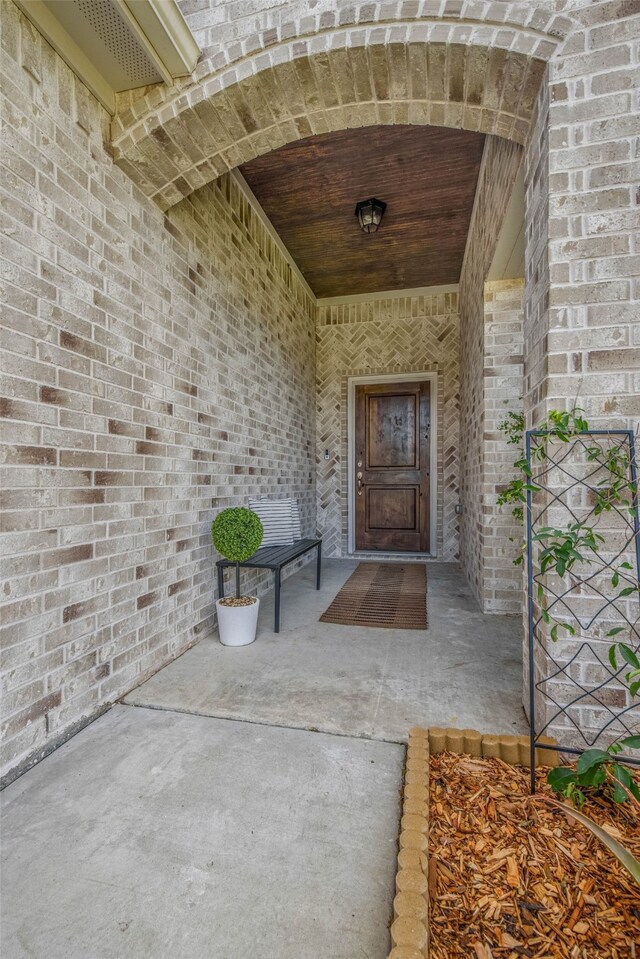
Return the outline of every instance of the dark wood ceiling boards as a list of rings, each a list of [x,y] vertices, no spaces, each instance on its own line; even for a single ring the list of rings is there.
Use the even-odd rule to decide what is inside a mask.
[[[484,143],[484,135],[447,128],[405,125],[361,128],[325,134],[288,144],[239,168],[318,298],[458,283]],[[374,195],[388,204],[378,233],[368,235],[361,232],[354,214],[356,202]]]

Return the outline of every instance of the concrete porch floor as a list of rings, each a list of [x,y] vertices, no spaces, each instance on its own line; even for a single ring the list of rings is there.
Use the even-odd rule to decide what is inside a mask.
[[[113,709],[4,791],[1,950],[4,959],[324,959],[383,959],[387,956],[397,847],[400,781],[405,750],[401,746],[122,706]]]
[[[327,560],[324,565],[321,591],[315,591],[315,563],[311,563],[283,584],[280,634],[273,633],[273,593],[262,599],[256,643],[239,649],[223,647],[214,636],[201,642],[126,697],[127,704],[184,711],[190,713],[405,743],[409,727],[416,725],[456,726],[485,732],[522,733],[527,729],[521,702],[522,667],[520,618],[483,615],[456,565],[433,563],[428,564],[428,631],[338,626],[317,621],[357,564],[356,560]]]
[[[3,840],[1,954],[12,959],[243,959],[249,955],[257,959],[384,959],[388,953],[399,818],[399,794],[407,729],[416,724],[473,726],[485,731],[522,732],[525,728],[521,704],[520,622],[515,618],[482,616],[455,566],[429,564],[429,630],[425,632],[346,628],[319,623],[318,618],[356,565],[355,561],[328,561],[321,591],[315,592],[313,564],[289,579],[283,587],[282,633],[272,633],[272,597],[262,602],[257,643],[241,649],[224,649],[214,637],[202,641],[3,792]]]

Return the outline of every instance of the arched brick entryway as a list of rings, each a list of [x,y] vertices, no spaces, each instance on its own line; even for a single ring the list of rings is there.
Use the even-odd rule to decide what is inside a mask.
[[[168,92],[159,86],[136,98],[122,95],[113,127],[113,147],[116,161],[146,193],[165,209],[230,169],[296,139],[333,130],[380,124],[430,124],[478,131],[525,143],[546,64],[564,37],[571,21],[543,10],[533,12],[520,4],[466,3],[444,4],[444,13],[405,20],[374,20],[336,26],[333,12],[330,20],[308,17],[247,40],[224,58],[216,49],[206,51],[194,77]],[[383,15],[373,4],[370,17]],[[394,5],[394,13],[413,5]]]
[[[469,369],[482,370],[482,354],[470,345],[475,327],[482,328],[481,287],[521,155],[520,147],[527,143],[547,65],[574,24],[543,4],[492,3],[482,0],[358,5],[331,11],[321,2],[315,15],[294,0],[288,7],[294,20],[226,45],[216,43],[215,30],[202,29],[198,38],[205,51],[194,75],[170,90],[158,87],[144,93],[123,95],[112,127],[115,162],[164,210],[232,169],[294,141],[332,131],[379,125],[431,125],[476,131],[490,135],[487,153],[492,170],[487,182],[499,182],[486,223],[479,228],[474,248],[481,252],[466,277],[473,275],[473,297],[467,283],[462,286],[461,311],[465,317],[462,354]],[[482,405],[482,380],[467,375],[463,392],[464,411],[477,422]],[[479,580],[482,550],[469,532],[469,551]],[[467,492],[470,518],[480,511],[480,489]],[[481,440],[479,436],[469,459],[479,459]],[[463,516],[462,525],[478,526]]]

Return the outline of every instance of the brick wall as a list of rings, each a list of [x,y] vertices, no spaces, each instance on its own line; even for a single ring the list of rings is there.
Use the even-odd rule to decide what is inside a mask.
[[[492,353],[496,344],[487,338],[485,318],[485,283],[493,258],[500,230],[521,160],[521,149],[510,141],[487,136],[460,280],[461,452],[461,500],[464,508],[460,531],[461,564],[479,602],[485,608],[501,608],[496,595],[499,572],[496,566],[496,511],[486,498],[495,480],[493,465],[484,457],[487,452],[495,453],[501,446],[495,434],[495,421],[485,423],[486,381],[494,375]],[[510,380],[507,389],[513,389],[513,399],[516,404],[522,389]],[[485,586],[485,568],[491,568],[492,585]],[[522,354],[522,339],[515,343],[514,355]],[[492,551],[491,564],[487,567],[488,550]]]
[[[549,323],[547,347],[548,361],[545,396],[546,404],[558,406],[577,397],[595,423],[636,427],[640,410],[640,191],[640,114],[638,96],[640,85],[640,13],[637,3],[595,2],[579,12],[584,27],[574,33],[550,69],[549,140]]]
[[[437,453],[437,554],[440,559],[455,560],[458,552],[458,527],[455,506],[458,501],[459,411],[458,335],[457,294],[446,294],[399,297],[318,307],[317,350],[318,405],[317,410],[318,526],[324,538],[328,555],[341,556],[348,553],[347,468],[347,398],[348,376],[397,373],[399,377],[410,372],[437,372],[437,416],[438,420]],[[328,447],[331,456],[328,462],[324,460],[323,453]]]
[[[314,527],[313,305],[231,178],[191,191],[246,158],[311,133],[370,123],[432,123],[487,130],[528,144],[526,173],[525,404],[529,422],[540,420],[546,408],[580,400],[593,423],[636,427],[640,410],[640,347],[638,295],[638,15],[630,0],[512,3],[475,0],[339,5],[323,0],[309,14],[308,5],[184,0],[183,8],[207,48],[193,79],[124,96],[113,128],[120,169],[110,161],[108,119],[64,65],[8,2],[3,5],[3,148],[7,193],[3,234],[8,325],[3,362],[5,561],[5,767],[10,767],[182,650],[210,625],[212,596],[208,526],[212,512],[257,490],[292,492],[301,497],[308,531]],[[462,563],[485,607],[503,609],[506,561],[492,562],[496,476],[486,466],[504,452],[495,446],[495,414],[515,372],[486,323],[517,324],[516,289],[485,289],[484,281],[519,152],[514,144],[491,136],[461,283]],[[343,458],[334,474],[320,462],[320,514],[334,552],[344,550],[346,376],[454,363],[455,351],[428,342],[435,322],[444,341],[455,342],[456,311],[410,304],[411,318],[380,302],[371,315],[356,305],[339,321],[321,312],[318,334],[321,391],[318,450],[335,445]],[[441,556],[455,555],[456,464],[441,478]],[[368,336],[382,342],[390,325],[398,339],[383,360],[368,352]],[[167,206],[192,193],[164,217],[126,175]],[[441,409],[454,400],[446,394],[444,374],[437,391]],[[426,352],[415,352],[416,328]],[[455,453],[441,447],[441,465]]]
[[[163,215],[112,162],[104,146],[109,119],[60,59],[10,3],[3,6],[3,218],[5,322],[2,366],[4,589],[2,673],[3,770],[11,768],[177,655],[212,627],[214,592],[209,524],[216,511],[256,493],[292,493],[300,498],[306,533],[315,532],[315,461],[314,305],[231,177],[222,177]]]
[[[497,506],[500,491],[514,474],[513,464],[518,452],[517,448],[507,444],[499,427],[508,411],[522,411],[524,279],[487,282],[484,289],[483,484],[482,493],[483,537],[483,609],[493,613],[516,613],[522,610],[522,569],[513,565],[524,537],[523,524],[514,521],[511,508]]]
[[[506,48],[513,27],[521,27],[524,35],[529,27],[531,33],[547,34],[550,40],[564,34],[568,21],[558,12],[559,0],[536,0],[535,4],[500,0],[464,0],[448,4],[438,0],[361,0],[347,3],[340,0],[286,0],[177,0],[182,12],[203,51],[203,57],[209,69],[215,69],[239,59],[248,53],[265,50],[295,36],[301,39],[358,24],[363,29],[371,25],[382,27],[391,22],[399,33],[400,27],[417,20],[436,23],[440,26],[439,37],[444,35],[443,27],[460,22],[484,27],[485,33],[498,23],[503,31],[499,43]]]
[[[621,2],[598,2],[579,7],[573,12],[579,24],[548,68],[548,75],[538,97],[537,117],[527,155],[527,244],[526,395],[530,422],[541,422],[547,409],[577,402],[586,407],[592,421],[635,427],[639,413],[638,288],[640,257],[636,246],[640,220],[638,209],[638,137],[640,133],[637,94],[640,79],[637,5]]]
[[[640,86],[639,46],[640,24],[637,4],[595,2],[572,11],[579,24],[548,68],[548,78],[539,95],[535,130],[527,154],[527,225],[528,247],[525,336],[526,378],[525,400],[529,425],[539,425],[549,409],[582,406],[592,427],[637,429],[640,411],[640,253],[637,239],[640,234],[638,145],[640,132],[637,91]],[[577,656],[571,672],[589,689],[605,677],[597,659],[607,660],[606,626],[589,628],[581,639],[548,644],[551,653],[563,661]],[[595,701],[584,697],[572,714],[573,720],[592,732],[612,716]],[[552,731],[575,745],[583,745],[571,721],[553,723]],[[598,528],[608,538],[604,550],[612,549],[619,539],[606,520]],[[606,707],[619,707],[629,702],[621,690],[612,690]],[[559,683],[555,692],[559,702],[571,692]],[[538,703],[540,722],[552,716]],[[549,668],[540,655],[540,676]],[[582,638],[588,638],[595,652],[583,645]],[[611,583],[602,584],[609,595]],[[638,611],[627,610],[633,619]],[[585,613],[590,599],[585,595]]]
[[[537,425],[544,419],[545,377],[548,369],[547,344],[549,297],[549,174],[548,167],[549,145],[549,84],[547,75],[538,97],[530,141],[525,154],[525,272],[524,373],[523,394],[527,428]]]

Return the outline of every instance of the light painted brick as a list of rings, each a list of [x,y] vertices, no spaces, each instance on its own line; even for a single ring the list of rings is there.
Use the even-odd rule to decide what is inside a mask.
[[[500,439],[497,427],[509,408],[518,409],[522,392],[522,354],[523,346],[521,325],[522,293],[521,283],[485,284],[509,198],[521,160],[521,151],[517,145],[496,137],[489,137],[486,142],[460,281],[461,449],[461,484],[460,497],[463,507],[460,528],[461,564],[479,602],[489,612],[514,612],[521,603],[520,584],[511,571],[511,560],[505,557],[501,571],[495,572],[486,564],[490,537],[499,527],[505,545],[513,532],[512,524],[495,506],[496,488],[512,471],[504,460],[504,448],[500,444],[501,458],[497,459],[486,443]],[[503,575],[513,586],[508,600],[496,596],[496,575]],[[508,347],[500,346],[498,330],[504,322],[511,325]]]
[[[9,625],[6,629],[13,692],[51,674],[61,650],[70,673],[56,673],[54,698],[42,696],[7,718],[8,765],[151,672],[211,627],[211,557],[207,526],[213,509],[243,501],[250,492],[295,492],[301,499],[309,533],[315,525],[314,308],[229,177],[207,185],[237,163],[311,133],[376,123],[433,123],[489,132],[492,173],[482,184],[460,290],[462,439],[459,450],[453,404],[444,436],[455,437],[439,510],[442,556],[454,556],[458,470],[466,509],[461,530],[462,563],[480,600],[492,611],[511,609],[519,588],[510,565],[509,524],[495,509],[496,484],[510,464],[495,429],[506,401],[524,393],[528,421],[539,422],[546,409],[580,399],[595,422],[635,427],[640,416],[638,351],[637,172],[637,24],[625,4],[558,2],[453,2],[336,4],[334,0],[273,4],[271,0],[181,0],[204,54],[193,77],[120,95],[112,132],[121,168],[114,167],[105,149],[109,119],[74,76],[9,3],[3,9],[6,226],[6,318],[20,332],[6,343],[1,413],[6,423],[5,498]],[[349,372],[426,368],[436,361],[449,384],[458,376],[455,346],[446,365],[426,335],[417,353],[408,332],[427,327],[423,306],[411,302],[409,315],[350,309],[346,320],[319,324],[318,369],[328,392]],[[488,257],[508,192],[517,141],[527,145],[527,189],[524,387],[519,390],[520,318],[516,287],[484,288]],[[320,462],[319,512],[334,550],[344,549],[344,475],[325,475]],[[344,451],[345,425],[320,395],[317,446],[326,430]],[[366,328],[388,352],[384,359],[357,358],[359,327]],[[458,316],[437,306],[431,316],[453,340]],[[263,590],[267,576],[245,574],[246,585]],[[327,352],[339,345],[345,350],[341,366]],[[165,207],[176,205],[165,218],[143,194]],[[458,394],[445,388],[440,398],[446,407]]]
[[[3,698],[5,772],[50,738],[180,653],[213,625],[214,575],[209,526],[215,512],[255,494],[293,494],[300,498],[305,534],[315,534],[315,306],[232,179],[221,178],[164,216],[111,161],[102,144],[106,115],[65,66],[33,52],[40,39],[8,3],[2,21],[20,24],[29,47],[30,72],[6,64],[15,89],[14,104],[5,116],[12,146],[20,147],[29,166],[11,168],[30,177],[29,191],[17,191],[7,211],[16,215],[7,264],[21,314],[6,314],[9,325],[2,362],[5,390],[0,409],[3,418],[4,508],[5,641],[15,653],[2,665],[9,695]],[[74,112],[52,99],[35,114],[30,108],[35,71],[41,71],[43,88],[74,90]],[[59,145],[39,153],[23,138],[28,123]],[[245,574],[244,588],[264,591],[268,576]],[[33,638],[47,637],[47,649],[34,656]],[[16,163],[15,150],[4,157],[11,166]]]

